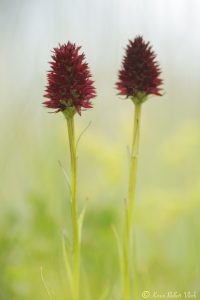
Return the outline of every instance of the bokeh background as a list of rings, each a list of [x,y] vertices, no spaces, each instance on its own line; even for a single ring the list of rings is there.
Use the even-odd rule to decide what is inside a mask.
[[[1,39],[0,58],[0,201],[0,300],[48,299],[40,272],[42,266],[44,279],[54,299],[70,299],[67,287],[62,251],[62,234],[70,241],[71,236],[69,193],[59,162],[68,174],[70,170],[66,123],[61,114],[50,114],[42,105],[47,70],[52,48],[69,40],[82,45],[95,80],[98,96],[93,102],[94,108],[76,117],[76,137],[91,122],[90,126],[81,139],[78,150],[79,168],[79,203],[81,209],[87,201],[87,211],[83,228],[82,261],[82,299],[96,300],[105,299],[120,300],[120,269],[115,238],[112,229],[113,225],[120,232],[127,189],[128,171],[128,147],[131,142],[133,110],[132,103],[117,96],[114,87],[127,41],[140,34],[153,45],[162,69],[164,97],[153,97],[143,106],[140,151],[135,212],[135,221],[137,249],[137,293],[140,300],[142,290],[161,293],[191,291],[200,297],[200,273],[199,264],[200,242],[200,92],[200,40],[200,2],[196,0],[57,0],[0,0],[0,35]]]

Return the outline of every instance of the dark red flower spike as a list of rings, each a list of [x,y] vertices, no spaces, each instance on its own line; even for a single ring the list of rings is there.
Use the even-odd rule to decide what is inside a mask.
[[[133,41],[130,40],[125,53],[121,70],[119,72],[119,80],[116,84],[116,86],[119,91],[119,95],[125,95],[126,97],[130,97],[143,101],[147,96],[151,94],[161,96],[161,89],[162,79],[159,78],[161,72],[158,64],[155,59],[156,55],[152,50],[152,48],[148,42],[146,43],[141,36],[137,36]]]
[[[89,69],[88,65],[85,61],[85,55],[79,53],[80,48],[73,44],[69,42],[67,44],[59,45],[59,48],[54,48],[52,57],[52,61],[50,62],[51,68],[47,75],[48,83],[46,87],[44,98],[45,97],[49,99],[43,103],[46,107],[51,108],[56,110],[55,112],[70,110],[72,109],[80,114],[82,109],[86,109],[92,107],[90,100],[96,96],[95,88],[91,79],[92,76]]]

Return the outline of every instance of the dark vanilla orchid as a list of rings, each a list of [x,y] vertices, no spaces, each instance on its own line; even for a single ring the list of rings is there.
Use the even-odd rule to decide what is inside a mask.
[[[82,109],[86,109],[92,107],[90,100],[96,96],[95,90],[88,65],[85,61],[85,56],[83,53],[79,53],[80,48],[81,48],[69,42],[67,44],[59,45],[59,47],[53,49],[52,61],[50,62],[51,68],[47,75],[48,80],[48,84],[46,87],[46,94],[43,96],[49,99],[43,103],[46,107],[51,108],[56,110],[56,112],[63,111],[63,112],[71,108],[75,112],[77,111],[80,115]]]
[[[127,97],[132,97],[142,101],[150,94],[161,96],[161,91],[160,86],[162,83],[162,79],[160,79],[160,69],[158,63],[155,61],[156,55],[152,50],[152,48],[148,42],[146,43],[141,36],[137,36],[133,41],[130,40],[125,53],[121,70],[119,72],[119,80],[116,84],[117,88],[119,91],[119,95],[124,95]]]
[[[122,67],[119,73],[119,80],[116,84],[116,86],[119,91],[119,95],[123,95],[127,97],[130,97],[134,104],[134,115],[133,130],[132,145],[130,153],[130,159],[129,180],[127,198],[125,209],[125,214],[123,236],[122,245],[121,247],[123,255],[122,254],[123,288],[122,299],[125,300],[137,299],[132,295],[137,293],[132,289],[133,283],[131,280],[137,276],[131,266],[132,259],[135,259],[135,246],[132,240],[134,202],[135,198],[136,185],[137,169],[139,150],[140,124],[141,120],[141,111],[143,103],[146,101],[149,95],[154,95],[161,96],[161,89],[162,79],[160,79],[160,69],[158,64],[155,60],[156,56],[148,42],[146,43],[141,36],[137,36],[133,41],[129,41],[123,61]]]
[[[81,110],[93,107],[90,100],[96,96],[95,90],[88,65],[85,61],[85,56],[83,53],[79,54],[80,47],[79,47],[69,42],[67,44],[59,45],[59,47],[53,49],[52,61],[50,62],[51,68],[47,76],[48,80],[48,84],[46,87],[46,94],[43,96],[49,99],[43,103],[47,107],[53,109],[57,112],[62,111],[67,123],[69,143],[71,169],[70,188],[72,223],[72,242],[73,246],[72,255],[72,266],[67,262],[68,276],[70,273],[69,280],[69,285],[73,300],[79,300],[80,288],[80,268],[81,246],[81,228],[82,217],[79,216],[77,193],[77,145],[75,131],[75,123],[74,116],[77,111],[81,115]],[[68,251],[63,243],[66,256],[69,255]]]

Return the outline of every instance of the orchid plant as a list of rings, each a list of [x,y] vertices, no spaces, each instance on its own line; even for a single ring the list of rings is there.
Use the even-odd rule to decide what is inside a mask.
[[[77,159],[75,135],[75,130],[74,119],[77,112],[80,116],[83,109],[84,110],[92,107],[91,101],[96,95],[95,89],[93,85],[92,77],[88,65],[85,60],[85,56],[83,53],[79,53],[81,47],[69,42],[66,44],[61,45],[53,50],[52,61],[50,62],[51,68],[47,75],[48,83],[44,97],[49,99],[43,103],[47,108],[54,109],[55,112],[62,112],[67,122],[68,133],[71,164],[71,184],[70,188],[71,194],[71,203],[73,242],[73,264],[72,268],[73,270],[72,275],[69,264],[67,263],[68,274],[72,282],[72,294],[74,300],[79,300],[80,289],[79,285],[80,279],[80,261],[81,239],[81,219],[78,211],[77,194]]]
[[[161,72],[158,64],[155,60],[156,56],[151,47],[149,42],[145,42],[141,36],[137,36],[134,40],[130,40],[126,50],[121,69],[118,74],[119,80],[116,84],[119,94],[125,97],[133,102],[135,108],[132,143],[130,158],[130,160],[128,194],[125,209],[125,220],[124,224],[122,250],[123,256],[123,300],[131,300],[133,299],[131,291],[131,268],[130,259],[132,240],[133,211],[136,186],[136,178],[139,147],[140,125],[142,104],[147,101],[150,95],[154,95],[161,96],[161,89],[162,79],[159,77]]]

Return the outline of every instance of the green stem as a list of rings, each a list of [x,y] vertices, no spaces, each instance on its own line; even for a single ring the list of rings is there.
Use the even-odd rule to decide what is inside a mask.
[[[131,151],[130,167],[129,176],[129,180],[128,199],[126,205],[126,217],[124,231],[124,239],[123,252],[124,268],[123,273],[124,273],[123,296],[123,300],[128,300],[132,299],[130,295],[130,258],[130,252],[131,240],[132,240],[131,236],[133,217],[133,212],[135,192],[136,182],[137,164],[139,144],[139,135],[140,123],[141,107],[142,103],[135,103],[135,108],[133,128],[133,139]]]
[[[71,167],[71,203],[72,215],[73,237],[73,292],[74,300],[78,300],[79,298],[79,289],[80,257],[80,253],[79,224],[78,219],[77,198],[77,162],[76,151],[75,140],[74,121],[74,117],[72,116],[65,118],[67,119],[68,131],[70,149]]]

